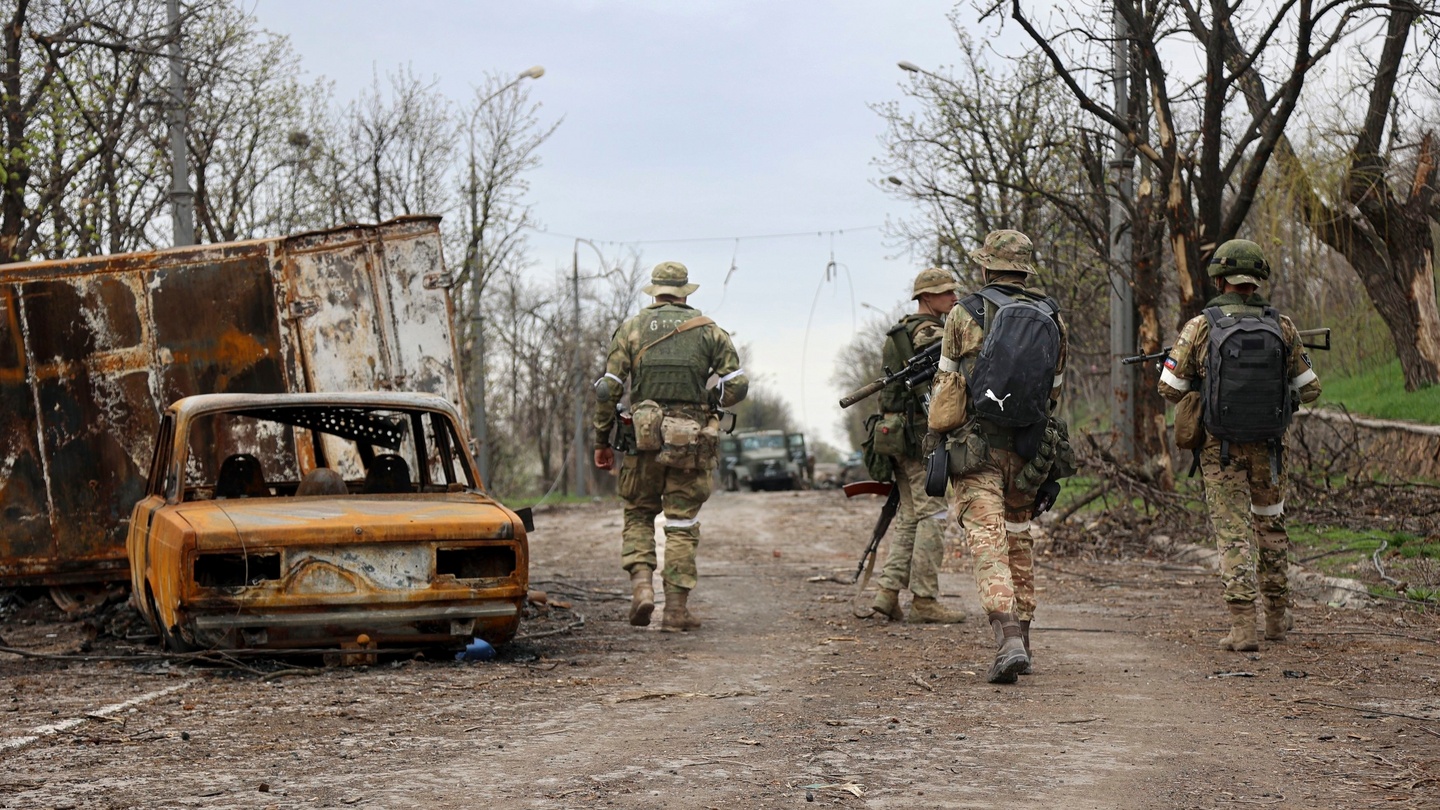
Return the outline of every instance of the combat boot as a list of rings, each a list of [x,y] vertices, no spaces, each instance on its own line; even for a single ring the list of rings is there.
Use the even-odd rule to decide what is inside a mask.
[[[915,597],[912,601],[909,612],[905,620],[909,623],[929,623],[950,624],[963,622],[967,616],[962,611],[950,609],[941,604],[937,599],[924,597]]]
[[[1024,675],[1030,675],[1034,674],[1034,658],[1030,642],[1030,632],[1031,620],[1020,620],[1019,624],[1021,628],[1023,645],[1027,656],[1027,663],[1025,667],[1019,674]]]
[[[996,637],[998,649],[994,660],[986,676],[987,682],[999,684],[1011,684],[1017,682],[1019,673],[1028,665],[1029,660],[1024,647],[1022,631],[1019,623],[1011,613],[992,612],[987,615]]]
[[[900,621],[903,617],[903,612],[899,604],[898,591],[881,587],[877,591],[872,607],[873,614],[882,615],[892,621]]]
[[[1229,634],[1221,639],[1218,645],[1220,649],[1242,652],[1259,651],[1259,645],[1256,630],[1256,609],[1253,603],[1229,603],[1232,622]]]
[[[687,631],[701,627],[701,622],[689,612],[687,607],[688,591],[675,588],[665,588],[666,604],[662,620],[661,630],[665,632],[678,632]]]
[[[637,568],[631,571],[632,597],[632,603],[629,614],[629,623],[634,626],[649,626],[655,605],[652,578],[652,572],[649,568]]]
[[[1286,633],[1294,627],[1293,614],[1289,611],[1286,597],[1266,597],[1264,639],[1271,641],[1285,641]]]

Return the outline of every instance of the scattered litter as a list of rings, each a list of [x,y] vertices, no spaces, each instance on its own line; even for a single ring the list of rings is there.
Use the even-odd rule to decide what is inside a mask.
[[[1299,679],[1308,677],[1308,673],[1304,671],[1294,670],[1284,670],[1282,674],[1286,678]]]
[[[455,653],[455,661],[488,661],[494,659],[496,655],[495,648],[482,638],[475,637],[471,643],[467,645],[463,651]]]
[[[839,790],[848,792],[857,797],[864,797],[864,789],[859,785],[852,782],[837,784],[813,784],[801,786],[806,790],[808,796],[810,791],[829,790]],[[812,802],[813,799],[806,799]]]
[[[759,742],[761,741],[744,738],[736,739],[738,743],[749,746],[759,746],[763,743]]]
[[[1211,679],[1237,677],[1250,678],[1256,677],[1255,673],[1246,671],[1236,671],[1232,672],[1218,671],[1206,679]]]

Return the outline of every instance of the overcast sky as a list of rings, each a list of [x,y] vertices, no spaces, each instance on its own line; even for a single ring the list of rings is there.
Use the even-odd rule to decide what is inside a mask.
[[[701,287],[690,301],[734,333],[737,344],[748,347],[747,371],[787,398],[807,431],[844,448],[836,401],[842,393],[831,384],[837,350],[872,313],[861,302],[888,311],[905,304],[918,264],[883,236],[885,219],[907,216],[907,206],[875,188],[882,121],[867,105],[899,98],[906,75],[895,64],[903,59],[931,69],[957,61],[948,0],[818,2],[814,0],[669,0],[663,1],[529,0],[525,2],[253,0],[262,26],[290,37],[310,73],[333,79],[340,102],[353,97],[378,73],[409,63],[420,77],[436,77],[447,97],[463,101],[487,71],[510,75],[541,64],[546,75],[528,85],[545,121],[563,117],[563,124],[542,150],[543,166],[532,173],[532,203],[547,233],[532,235],[537,274],[569,273],[575,235],[596,241],[608,259],[626,253],[621,243],[641,241],[644,261],[681,260]],[[598,266],[594,251],[581,245],[581,271]],[[837,271],[825,278],[832,255]]]

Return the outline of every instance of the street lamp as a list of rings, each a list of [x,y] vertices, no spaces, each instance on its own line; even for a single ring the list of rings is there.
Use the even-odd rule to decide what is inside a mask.
[[[576,495],[586,496],[586,465],[588,458],[581,448],[589,448],[589,443],[585,440],[583,407],[585,402],[584,383],[582,376],[582,354],[583,346],[580,324],[580,305],[578,259],[578,248],[581,243],[588,244],[597,254],[603,274],[605,267],[605,260],[599,248],[590,240],[577,237],[573,245],[572,262],[572,327],[575,343],[573,366],[574,403],[573,468]]]
[[[522,72],[509,82],[476,103],[470,117],[467,133],[469,185],[467,191],[471,233],[465,256],[466,270],[474,287],[473,311],[467,313],[475,325],[475,346],[478,359],[478,378],[476,382],[475,422],[476,440],[479,452],[476,460],[482,480],[488,483],[491,459],[486,402],[485,345],[480,296],[481,290],[481,273],[483,269],[479,265],[479,247],[484,235],[475,228],[479,220],[478,203],[478,184],[474,136],[475,118],[487,103],[527,78],[537,79],[544,75],[544,67],[537,65]]]

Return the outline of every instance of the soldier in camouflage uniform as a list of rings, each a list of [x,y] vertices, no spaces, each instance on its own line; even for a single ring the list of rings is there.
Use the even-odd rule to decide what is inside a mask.
[[[943,557],[946,504],[944,498],[928,496],[925,491],[926,464],[921,454],[920,439],[925,432],[927,385],[910,390],[900,381],[880,391],[880,406],[883,413],[901,415],[904,420],[905,453],[891,457],[900,498],[895,531],[872,608],[874,614],[898,621],[902,616],[898,591],[909,588],[913,597],[907,621],[914,623],[954,623],[964,621],[965,613],[940,605],[938,570]],[[946,314],[955,306],[958,284],[949,272],[935,267],[922,271],[914,280],[912,300],[918,301],[917,312],[903,317],[888,333],[883,353],[885,367],[899,369],[917,352],[942,339]]]
[[[1232,619],[1231,631],[1218,644],[1224,650],[1257,651],[1256,596],[1265,597],[1265,639],[1280,642],[1294,623],[1288,611],[1288,539],[1284,517],[1285,483],[1283,471],[1272,480],[1271,449],[1265,442],[1230,443],[1228,464],[1221,465],[1221,440],[1209,435],[1199,457],[1211,526],[1221,555],[1221,578]],[[1269,278],[1270,269],[1259,246],[1247,240],[1230,240],[1217,248],[1208,270],[1222,293],[1206,305],[1220,308],[1227,315],[1260,315],[1268,303],[1257,291],[1261,282]],[[1163,365],[1158,390],[1162,396],[1175,403],[1200,385],[1205,375],[1210,325],[1204,314],[1187,321]],[[1321,394],[1321,387],[1294,323],[1282,314],[1279,319],[1282,338],[1289,347],[1288,383],[1302,402],[1312,402]]]
[[[611,470],[616,454],[610,443],[619,402],[629,381],[631,406],[652,399],[662,407],[666,416],[687,418],[705,425],[715,406],[728,407],[744,399],[749,386],[729,334],[685,301],[699,286],[688,282],[688,268],[677,262],[661,262],[652,270],[652,283],[642,289],[657,300],[620,325],[610,343],[604,375],[596,382],[597,403],[593,423],[596,439],[595,466]],[[657,563],[653,523],[658,513],[665,513],[665,567],[661,572],[666,598],[661,630],[686,631],[700,627],[700,621],[688,611],[687,598],[697,582],[696,551],[700,537],[699,510],[710,494],[712,469],[716,459],[713,451],[696,469],[662,465],[659,451],[628,451],[621,457],[617,490],[625,505],[622,535],[622,566],[630,573],[633,599],[628,621],[635,626],[648,626],[654,607],[652,573]]]
[[[986,678],[990,683],[1014,683],[1018,674],[1031,674],[1029,631],[1036,610],[1031,515],[1037,493],[1017,486],[1017,480],[1027,461],[1014,451],[1015,431],[977,418],[977,427],[989,443],[988,460],[972,473],[950,479],[953,488],[951,508],[965,530],[974,559],[974,570],[982,605],[993,629],[999,650]],[[1033,244],[1028,237],[1013,229],[988,233],[983,246],[969,257],[981,265],[986,286],[996,288],[1012,298],[1043,299],[1045,293],[1034,283]],[[962,397],[958,407],[973,415],[973,406],[965,392],[964,378],[980,351],[986,331],[962,305],[951,309],[945,325],[939,368],[932,390]],[[1061,393],[1066,356],[1065,325],[1056,316],[1060,332],[1060,350],[1049,397],[1052,412]],[[944,375],[958,375],[945,385]],[[986,304],[986,314],[993,314],[993,306]],[[938,402],[932,401],[932,414],[938,409]]]

